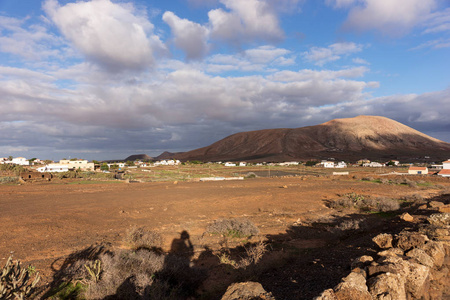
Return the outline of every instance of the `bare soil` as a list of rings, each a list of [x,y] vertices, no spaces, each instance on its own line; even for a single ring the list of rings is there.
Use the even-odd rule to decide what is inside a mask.
[[[339,239],[326,227],[312,230],[303,224],[328,220],[339,215],[342,220],[361,217],[355,212],[337,212],[327,207],[325,203],[347,193],[400,198],[406,195],[419,194],[430,197],[440,192],[436,187],[414,188],[403,185],[391,185],[360,181],[347,177],[289,177],[285,178],[261,178],[236,181],[203,182],[113,183],[78,184],[74,181],[69,184],[29,184],[0,186],[0,264],[2,265],[11,253],[25,264],[32,264],[40,271],[43,285],[49,284],[67,256],[96,244],[107,244],[113,247],[122,247],[122,240],[126,231],[133,226],[140,226],[160,232],[164,238],[164,250],[169,251],[172,242],[179,238],[183,230],[189,233],[199,264],[210,268],[209,278],[203,285],[204,292],[215,298],[223,292],[228,283],[223,274],[228,272],[216,263],[217,257],[208,252],[209,256],[205,254],[205,244],[212,250],[220,248],[220,239],[205,233],[206,225],[219,218],[246,217],[253,221],[261,231],[272,243],[273,254],[267,256],[265,269],[255,273],[254,277],[262,282],[265,288],[281,299],[309,299],[325,288],[331,288],[347,270],[351,257],[342,255],[346,252],[354,256],[370,248],[369,234],[344,236]],[[380,228],[392,225],[375,216],[367,221],[369,226]],[[331,275],[327,277],[323,271],[326,267]],[[242,279],[252,278],[244,273]],[[339,263],[330,263],[333,259]],[[349,241],[344,246],[343,240]],[[202,255],[203,261],[198,260]]]

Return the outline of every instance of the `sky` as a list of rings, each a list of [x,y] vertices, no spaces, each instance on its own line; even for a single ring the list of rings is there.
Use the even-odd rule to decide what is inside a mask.
[[[294,128],[315,125],[337,118],[347,118],[362,115],[376,115],[388,117],[443,141],[450,142],[450,0],[175,0],[165,1],[145,0],[78,0],[0,0],[0,157],[20,156],[54,160],[77,157],[92,160],[123,159],[129,155],[141,153],[156,156],[164,151],[179,152],[204,147],[233,133],[272,128]]]

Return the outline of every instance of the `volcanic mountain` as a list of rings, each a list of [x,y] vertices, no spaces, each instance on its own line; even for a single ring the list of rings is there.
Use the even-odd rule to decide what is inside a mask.
[[[270,129],[238,133],[227,137],[206,147],[182,153],[175,154],[174,158],[184,161],[190,160],[211,161],[256,161],[276,162],[298,160],[323,159],[332,158],[350,161],[355,161],[362,158],[387,160],[391,159],[406,160],[419,160],[425,157],[435,161],[443,160],[450,158],[450,144],[431,137],[400,123],[385,117],[375,116],[359,116],[354,118],[340,119],[335,119],[319,125],[292,129]]]

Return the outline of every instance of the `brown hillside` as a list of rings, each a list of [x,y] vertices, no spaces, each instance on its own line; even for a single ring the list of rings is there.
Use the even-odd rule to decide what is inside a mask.
[[[406,159],[410,160],[422,158],[426,156],[436,161],[448,158],[450,154],[450,144],[431,137],[398,122],[384,117],[374,116],[360,116],[353,118],[332,120],[319,125],[292,129],[271,129],[238,133],[225,138],[209,146],[176,155],[176,159],[184,160],[219,161],[236,161],[240,160],[253,161],[282,161],[332,158],[353,161],[363,158],[376,159]]]

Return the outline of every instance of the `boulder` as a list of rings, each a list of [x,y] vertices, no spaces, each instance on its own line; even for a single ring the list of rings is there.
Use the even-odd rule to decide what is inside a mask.
[[[430,201],[429,203],[429,207],[433,208],[437,208],[443,206],[444,204],[443,202],[437,201]]]
[[[406,279],[406,285],[405,285],[407,293],[411,295],[413,299],[421,299],[421,297],[427,294],[430,282],[429,280],[430,268],[426,266],[420,264],[414,263],[409,263],[409,273]]]
[[[434,265],[438,268],[440,268],[444,262],[445,256],[446,255],[444,246],[442,242],[430,241],[429,240],[422,248],[432,259],[434,263]]]
[[[439,212],[444,213],[450,213],[450,204],[449,204],[447,205],[446,205],[439,207]]]
[[[415,248],[406,253],[406,256],[413,258],[419,263],[423,265],[428,267],[433,268],[434,264],[434,262],[431,256],[426,253],[423,249],[417,248]]]
[[[384,249],[391,248],[393,239],[392,235],[390,234],[383,233],[376,236],[372,239],[373,243],[374,241],[376,245],[382,249]]]
[[[423,246],[429,239],[426,235],[410,232],[404,232],[399,234],[396,239],[396,245],[397,247],[402,249],[405,251],[410,250],[410,249]]]
[[[386,300],[406,300],[405,281],[404,277],[399,274],[389,273],[384,273],[370,279],[369,278],[368,284],[370,293],[373,299]]]
[[[240,283],[235,283],[229,286],[227,290],[223,296],[222,296],[221,300],[242,300],[259,299],[276,300],[270,293],[266,292],[260,283],[256,282],[244,282]]]
[[[362,269],[369,264],[374,260],[372,256],[365,255],[355,259],[352,263],[351,265],[351,269],[359,268]]]
[[[371,296],[366,285],[366,279],[362,274],[353,272],[346,277],[334,288],[334,292],[337,299],[342,300],[358,299],[363,300],[367,299],[368,300],[372,300]]]

